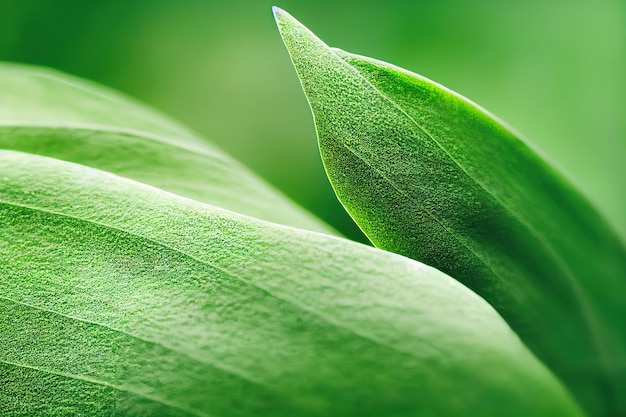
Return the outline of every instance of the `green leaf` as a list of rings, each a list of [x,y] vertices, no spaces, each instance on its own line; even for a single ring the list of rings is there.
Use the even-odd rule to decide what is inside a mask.
[[[592,415],[626,415],[626,279],[626,256],[622,244],[590,205],[567,182],[500,121],[470,101],[425,78],[383,62],[331,49],[287,13],[278,10],[275,15],[283,38],[299,76],[314,115],[321,153],[330,181],[345,208],[377,247],[418,259],[453,276],[489,301],[528,345],[565,383]]]
[[[12,151],[0,151],[0,349],[0,412],[9,415],[57,415],[340,416],[581,415],[566,391],[545,367],[533,357],[496,312],[478,296],[439,271],[403,257],[343,239],[272,224],[182,198],[115,175],[55,159]]]
[[[207,203],[270,221],[321,232],[338,234],[334,230],[294,203],[216,147],[165,117],[127,98],[99,86],[48,69],[4,63],[0,67],[0,147],[49,156],[98,168]]]

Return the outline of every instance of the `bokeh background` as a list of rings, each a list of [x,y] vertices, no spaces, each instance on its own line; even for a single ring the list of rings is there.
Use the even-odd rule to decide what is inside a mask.
[[[388,61],[434,79],[481,104],[520,131],[581,188],[622,235],[626,235],[626,0],[426,0],[348,1],[326,0],[243,0],[221,1],[197,0],[0,0],[0,59],[48,66],[101,83],[133,96],[170,115],[205,136],[307,208],[356,240],[363,238],[338,203],[326,179],[318,154],[312,116],[274,24],[270,8],[274,3],[290,12],[330,45]]]

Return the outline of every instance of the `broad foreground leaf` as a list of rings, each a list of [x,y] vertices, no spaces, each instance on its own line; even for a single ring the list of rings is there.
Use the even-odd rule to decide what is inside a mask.
[[[287,13],[277,10],[277,22],[315,116],[321,153],[330,181],[346,209],[376,246],[420,260],[457,278],[488,300],[530,347],[560,377],[593,415],[625,415],[626,407],[626,256],[622,245],[588,203],[501,122],[468,100],[426,79],[386,63],[331,49]]]
[[[0,151],[0,385],[0,415],[54,415],[338,416],[581,415],[566,391],[545,367],[535,359],[495,311],[479,297],[441,272],[403,257],[343,239],[267,223],[202,204],[100,171],[51,158],[10,151]]]
[[[98,168],[204,202],[263,219],[279,223],[327,233],[337,233],[254,175],[249,170],[209,143],[163,116],[105,88],[48,69],[4,63],[0,67],[0,148],[17,150],[49,156]]]

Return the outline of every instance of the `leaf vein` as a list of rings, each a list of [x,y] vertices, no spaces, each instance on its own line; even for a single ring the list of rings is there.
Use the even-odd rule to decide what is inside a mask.
[[[67,314],[55,310],[14,299],[0,294],[0,299],[4,299],[17,304],[27,307],[43,311],[56,315],[108,329],[114,332],[123,334],[137,340],[164,348],[169,351],[176,353],[200,363],[204,364],[258,385],[266,385],[246,375],[242,372],[231,367],[216,363],[211,361],[207,361],[189,353],[167,345],[159,341],[151,340],[128,331],[116,328],[103,323]]]
[[[34,370],[40,372],[58,376],[82,381],[111,388],[118,391],[125,392],[144,398],[181,411],[201,417],[217,417],[198,410],[192,409],[179,404],[173,403],[162,398],[157,397],[135,389],[130,388],[82,375],[73,374],[25,364],[15,362],[0,358],[0,362],[10,366]]]
[[[408,356],[417,357],[412,350],[406,350],[385,342],[374,336],[363,333],[356,330],[329,317],[320,311],[292,298],[278,295],[263,286],[248,279],[241,277],[230,271],[222,267],[196,257],[177,248],[171,246],[154,238],[141,235],[120,228],[115,226],[99,222],[95,220],[79,217],[65,213],[57,212],[42,208],[10,201],[0,200],[0,204],[25,208],[30,210],[43,212],[53,215],[70,218],[78,221],[95,224],[102,227],[107,228],[150,242],[186,257],[190,260],[216,269],[233,278],[258,289],[271,297],[282,301],[307,312],[321,319],[328,324],[348,332],[362,339],[400,353],[410,355]]]

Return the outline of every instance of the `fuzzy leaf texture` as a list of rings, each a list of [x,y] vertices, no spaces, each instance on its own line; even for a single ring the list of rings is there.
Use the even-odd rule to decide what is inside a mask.
[[[161,116],[104,89],[46,70],[3,64],[1,71],[0,205],[0,416],[329,416],[454,416],[463,414],[498,415],[579,416],[583,414],[562,384],[522,343],[500,316],[481,298],[445,274],[410,259],[336,237],[271,223],[205,204],[209,202],[276,221],[326,228],[219,151]]]
[[[316,416],[358,416],[459,415],[471,410],[479,415],[581,415],[564,388],[527,349],[493,309],[479,297],[443,273],[403,257],[338,238],[272,224],[195,202],[101,171],[46,157],[0,150],[0,221],[3,231],[0,246],[0,407],[1,415]]]
[[[626,274],[626,257],[622,243],[583,197],[503,123],[465,98],[425,78],[389,64],[331,48],[283,10],[274,9],[278,25],[313,112],[322,158],[329,178],[341,203],[369,238],[378,247],[425,262],[453,276],[489,301],[528,345],[563,381],[592,415],[626,415]]]

